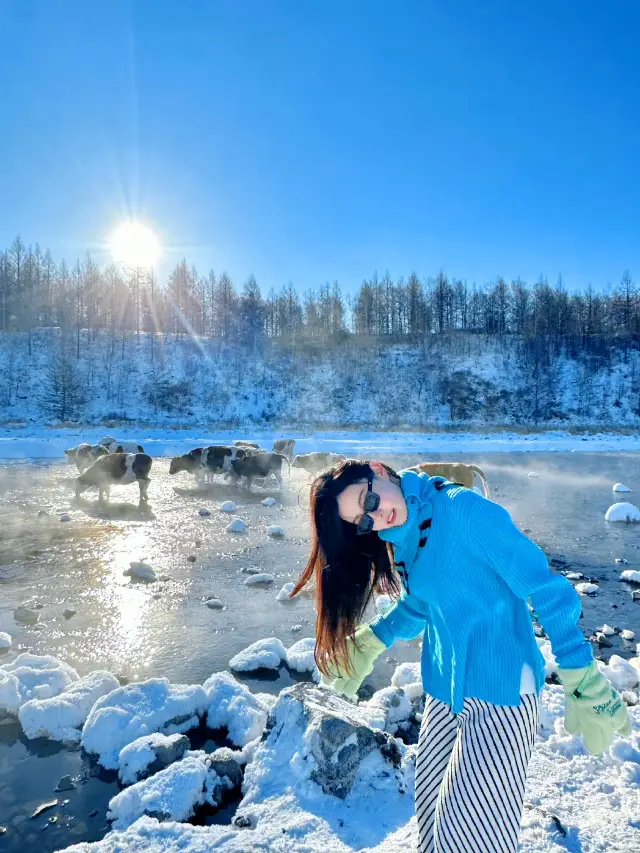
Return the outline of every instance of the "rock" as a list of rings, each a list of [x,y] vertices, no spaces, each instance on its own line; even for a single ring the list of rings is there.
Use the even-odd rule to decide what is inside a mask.
[[[633,590],[631,594],[632,601],[640,601],[640,590]]]
[[[638,704],[638,695],[633,691],[624,691],[621,693],[621,697],[625,703],[629,706],[634,706]]]
[[[124,570],[123,574],[127,576],[135,577],[135,578],[149,582],[157,580],[156,574],[153,568],[146,563],[139,561],[131,561],[128,569]]]
[[[635,635],[633,631],[627,629],[623,629],[620,633],[620,636],[624,639],[629,641],[634,639]]]
[[[633,491],[625,485],[621,483],[616,483],[612,488],[613,493],[627,493]]]
[[[582,583],[576,584],[575,588],[578,593],[585,595],[593,595],[597,594],[598,590],[598,586],[592,583]]]
[[[22,624],[33,625],[39,621],[39,614],[24,605],[19,605],[14,612],[14,620],[18,623]]]
[[[255,828],[255,821],[251,816],[247,815],[238,815],[233,818],[232,823],[233,826],[240,829],[250,829]]]
[[[190,748],[190,742],[187,736],[183,734],[164,735],[155,733],[150,735],[143,736],[124,747],[121,751],[119,757],[119,778],[125,784],[134,784],[139,781],[153,775],[177,761],[181,760]]]
[[[204,507],[201,507],[198,511],[199,515],[202,517],[207,517],[211,516],[211,512],[208,508]]]
[[[213,598],[205,601],[205,605],[211,609],[218,610],[223,609],[224,606],[221,600],[217,598]]]
[[[33,819],[37,817],[46,811],[58,805],[58,800],[57,798],[50,801],[43,803],[38,806],[30,817]]]
[[[226,776],[229,781],[230,789],[240,788],[243,780],[243,770],[240,764],[236,760],[225,755],[225,748],[214,751],[208,757],[211,763],[211,767],[221,779]]]
[[[604,634],[600,632],[596,632],[594,636],[595,641],[597,642],[600,647],[605,648],[613,648],[613,645],[607,638]]]
[[[194,555],[190,555],[187,557],[187,561],[191,563],[195,563],[196,561],[196,556]]]
[[[611,522],[625,523],[640,522],[640,509],[636,506],[627,502],[619,502],[612,505],[608,508],[605,514],[605,520]]]
[[[48,511],[43,509],[42,509],[38,511],[37,516],[39,518],[48,517],[49,515]]]
[[[249,586],[266,586],[271,585],[274,581],[274,576],[268,573],[260,573],[251,576],[244,581],[244,585]]]
[[[285,532],[283,528],[275,525],[272,525],[267,528],[267,533],[270,537],[275,538],[282,538],[285,536]]]
[[[0,836],[5,834],[8,830],[7,831],[7,827],[3,826],[0,826]]]
[[[614,628],[605,624],[599,629],[601,633],[605,635],[606,636],[611,636],[615,634],[616,632]]]
[[[67,513],[64,513],[60,515],[60,522],[69,522],[72,520],[71,515]]]
[[[241,572],[244,573],[254,575],[261,573],[262,571],[261,569],[255,566],[246,566],[241,569]]]
[[[69,619],[76,615],[77,611],[73,609],[69,608],[66,608],[63,612],[63,614],[64,618],[68,620]]]
[[[583,573],[579,572],[569,572],[566,574],[566,578],[570,580],[582,580],[584,577]]]
[[[615,558],[616,565],[617,564],[622,564],[626,565],[629,563],[628,562],[625,558],[619,557],[620,558]]]
[[[237,518],[226,527],[226,531],[230,533],[244,533],[247,529],[247,525],[245,521],[241,519]]]
[[[307,754],[298,757],[296,764],[307,761],[309,777],[319,785],[325,793],[344,800],[352,788],[366,759],[366,781],[375,791],[376,779],[386,778],[386,785],[397,785],[399,791],[406,791],[406,782],[401,768],[402,753],[394,738],[385,732],[372,729],[368,724],[366,712],[329,691],[308,683],[302,683],[282,690],[276,704],[270,713],[260,749],[276,755],[293,754],[302,749]]]
[[[235,512],[238,508],[238,504],[232,501],[225,501],[220,508],[221,511],[229,513]]]
[[[91,818],[95,817],[99,814],[99,810],[98,809],[94,809],[89,813],[88,817]]]
[[[62,792],[70,790],[73,790],[77,787],[70,775],[64,775],[60,780],[54,790],[56,792]]]
[[[623,581],[633,583],[640,583],[640,571],[630,570],[624,570],[620,576],[620,580]]]
[[[201,547],[202,543],[202,540],[196,539],[194,542],[194,546],[197,547]]]
[[[293,633],[296,633],[302,630],[303,626],[300,624],[295,624],[290,627],[290,631]]]
[[[267,497],[261,502],[262,506],[269,507],[275,506],[274,505],[278,502],[272,497]]]

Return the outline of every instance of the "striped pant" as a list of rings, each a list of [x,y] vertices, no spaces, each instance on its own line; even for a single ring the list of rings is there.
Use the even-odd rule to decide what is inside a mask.
[[[415,799],[419,836],[419,853],[515,853],[523,805],[526,774],[538,724],[538,698],[536,694],[524,694],[518,707],[496,705],[473,698],[465,699],[463,711],[455,715],[449,706],[427,694],[420,733],[416,764]]]

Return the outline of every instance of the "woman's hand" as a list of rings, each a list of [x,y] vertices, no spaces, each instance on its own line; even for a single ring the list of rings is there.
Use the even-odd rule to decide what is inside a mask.
[[[335,668],[330,668],[330,677],[322,675],[321,684],[328,687],[337,693],[343,694],[352,700],[356,695],[357,691],[365,678],[373,669],[374,663],[377,658],[386,648],[385,644],[379,640],[369,625],[362,625],[355,632],[355,639],[347,638],[347,648],[349,660],[351,664],[352,675],[348,675]]]
[[[598,755],[610,746],[616,731],[625,736],[631,735],[631,727],[626,705],[606,677],[599,672],[596,661],[593,661],[588,667],[579,669],[557,669],[565,691],[565,730],[571,734],[582,734],[584,746],[591,755]]]

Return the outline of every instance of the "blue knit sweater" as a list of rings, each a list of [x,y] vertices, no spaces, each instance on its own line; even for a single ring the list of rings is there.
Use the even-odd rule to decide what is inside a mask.
[[[413,639],[424,631],[421,669],[424,691],[450,705],[455,713],[462,711],[465,697],[481,699],[494,704],[519,706],[522,664],[529,663],[534,673],[538,692],[544,683],[544,661],[535,638],[526,599],[530,599],[549,638],[559,667],[578,668],[586,666],[593,660],[592,648],[577,625],[581,609],[579,597],[565,577],[551,573],[544,552],[517,529],[506,509],[468,489],[448,483],[441,478],[406,471],[401,473],[401,485],[409,513],[405,524],[382,531],[377,535],[393,545],[395,562],[403,579],[403,593],[394,605],[370,624],[375,634],[388,648],[398,639]]]

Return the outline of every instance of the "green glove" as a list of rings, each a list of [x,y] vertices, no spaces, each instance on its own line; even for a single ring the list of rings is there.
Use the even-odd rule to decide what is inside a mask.
[[[343,694],[351,699],[355,697],[358,689],[367,675],[373,670],[374,662],[381,653],[386,650],[385,644],[379,640],[370,627],[366,624],[360,626],[355,633],[355,641],[352,637],[347,639],[347,649],[353,675],[344,674],[338,669],[331,669],[330,677],[322,676],[321,683],[338,693]]]
[[[606,677],[599,672],[595,659],[588,667],[577,669],[558,669],[558,674],[563,684],[566,696],[564,728],[569,734],[582,734],[584,746],[591,755],[598,755],[610,746],[615,732],[628,737],[631,733],[630,721],[625,703]]]

